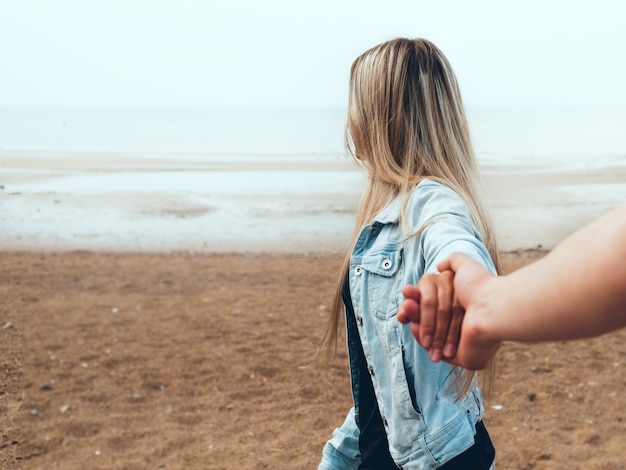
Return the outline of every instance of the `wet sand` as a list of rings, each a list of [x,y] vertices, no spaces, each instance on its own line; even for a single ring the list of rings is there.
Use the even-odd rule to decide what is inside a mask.
[[[273,253],[335,253],[343,251],[353,229],[354,217],[365,178],[348,159],[252,159],[228,157],[207,159],[130,158],[103,155],[64,157],[31,157],[0,155],[0,186],[0,239],[5,249],[76,249],[122,251],[167,251]],[[608,210],[626,202],[626,160],[618,157],[563,167],[553,164],[485,164],[483,170],[487,197],[495,220],[501,249],[505,251],[552,247],[570,233]]]

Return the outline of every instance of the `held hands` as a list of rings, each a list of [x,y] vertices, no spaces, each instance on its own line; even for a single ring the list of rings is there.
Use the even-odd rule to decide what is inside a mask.
[[[453,288],[454,273],[448,269],[439,274],[425,273],[416,286],[408,285],[403,288],[403,294],[406,299],[399,309],[397,317],[400,322],[405,324],[411,322],[410,327],[412,334],[422,347],[428,350],[430,359],[435,362],[453,357],[456,352],[464,310],[455,300]]]
[[[485,368],[498,349],[500,342],[489,338],[485,329],[488,312],[483,302],[488,294],[490,284],[495,278],[479,264],[462,254],[454,254],[438,265],[439,274],[425,274],[416,286],[406,285],[402,291],[406,299],[398,310],[397,319],[404,324],[410,323],[411,332],[415,338],[429,353],[429,357],[436,362],[441,360],[473,370]]]

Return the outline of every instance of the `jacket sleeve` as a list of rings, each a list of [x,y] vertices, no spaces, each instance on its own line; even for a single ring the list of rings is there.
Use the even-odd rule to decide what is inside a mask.
[[[332,438],[325,444],[322,454],[322,460],[317,470],[356,470],[360,463],[359,438],[359,430],[355,420],[355,410],[353,406],[349,412],[344,422],[341,427],[334,430]]]
[[[424,258],[424,272],[437,272],[437,265],[455,252],[462,253],[476,261],[492,273],[496,274],[496,269],[486,248],[480,236],[469,221],[455,220],[453,215],[433,223],[424,230],[421,237],[422,251]]]
[[[439,185],[424,188],[419,197],[420,216],[425,227],[420,236],[421,251],[424,262],[424,272],[437,272],[437,264],[456,252],[462,253],[478,262],[489,271],[495,274],[496,270],[489,253],[484,245],[482,238],[475,227],[472,221],[469,209],[463,200],[449,188]]]

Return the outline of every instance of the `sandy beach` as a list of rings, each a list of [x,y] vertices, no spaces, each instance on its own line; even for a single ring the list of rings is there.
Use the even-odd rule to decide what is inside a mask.
[[[303,256],[105,253],[84,251],[59,253],[2,252],[2,367],[3,372],[1,467],[33,469],[179,469],[198,468],[293,469],[316,468],[322,446],[351,405],[346,355],[343,349],[329,368],[314,359],[340,258],[334,256],[312,257]],[[499,357],[497,383],[487,403],[486,423],[496,447],[498,469],[622,469],[626,460],[623,437],[625,430],[626,330],[587,342],[539,345],[505,344]],[[506,270],[533,260],[540,254],[506,255]]]
[[[25,158],[0,155],[0,238],[2,242],[0,292],[1,422],[0,467],[10,469],[190,469],[315,469],[323,445],[351,405],[346,353],[342,350],[330,367],[314,360],[342,254],[350,234],[362,178],[349,161],[216,161],[120,158]],[[535,345],[505,344],[499,356],[496,386],[487,400],[485,422],[495,444],[498,469],[626,469],[626,372],[626,330],[589,341]],[[484,166],[485,181],[504,256],[504,273],[535,260],[574,229],[626,200],[626,166],[618,159],[614,164],[577,168]]]

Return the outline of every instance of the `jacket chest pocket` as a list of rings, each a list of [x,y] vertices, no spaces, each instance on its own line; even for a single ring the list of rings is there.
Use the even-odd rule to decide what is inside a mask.
[[[385,319],[395,315],[398,307],[398,300],[399,284],[402,278],[401,274],[402,268],[402,249],[396,249],[391,250],[379,251],[365,254],[362,259],[360,265],[357,269],[361,268],[365,272],[366,276],[364,280],[366,284],[364,291],[367,291],[367,305],[364,307],[379,318]]]

